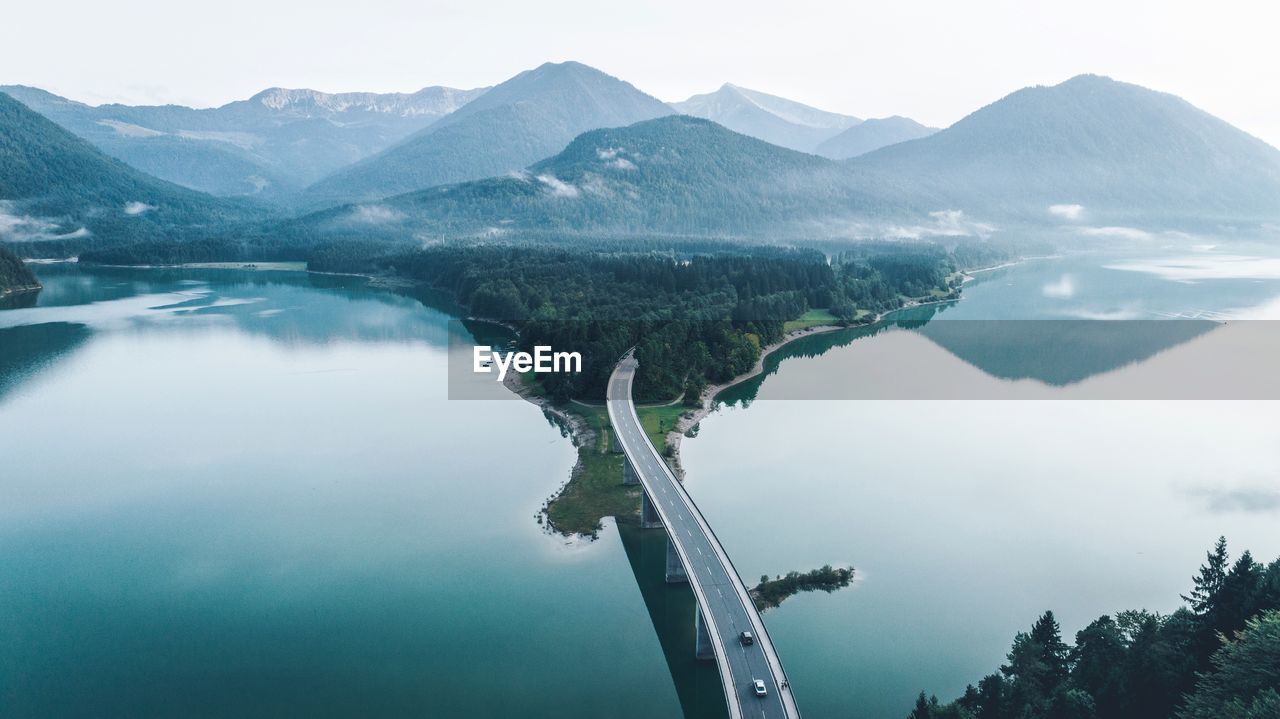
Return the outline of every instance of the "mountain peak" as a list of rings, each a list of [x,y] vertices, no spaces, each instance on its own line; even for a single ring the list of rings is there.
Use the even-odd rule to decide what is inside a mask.
[[[740,133],[795,150],[811,151],[820,143],[843,130],[858,123],[858,118],[825,111],[790,100],[726,82],[716,91],[691,97],[686,101],[672,104],[675,108],[683,113],[712,120]]]
[[[624,81],[578,62],[545,63],[500,83],[461,108],[382,153],[350,167],[311,187],[312,197],[329,199],[374,198],[519,170],[564,148],[577,135],[591,129],[623,126],[673,113],[670,107]]]

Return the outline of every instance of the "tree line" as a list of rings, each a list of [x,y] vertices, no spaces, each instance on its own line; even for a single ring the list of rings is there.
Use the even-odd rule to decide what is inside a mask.
[[[1074,646],[1066,644],[1051,610],[1040,617],[1028,631],[1016,634],[1005,664],[949,704],[921,693],[908,719],[1277,719],[1280,715],[1280,558],[1268,564],[1258,563],[1247,550],[1231,563],[1225,538],[1220,538],[1195,576],[1190,593],[1184,596],[1185,606],[1166,616],[1145,611],[1128,611],[1101,617],[1076,633]]]
[[[783,338],[784,323],[813,308],[829,308],[845,321],[856,321],[859,308],[876,314],[902,306],[904,297],[937,289],[952,291],[953,257],[942,247],[888,245],[830,258],[815,250],[754,246],[703,252],[624,252],[526,244],[454,244],[375,254],[344,243],[317,248],[308,265],[318,271],[395,274],[449,292],[470,316],[504,322],[517,328],[522,350],[541,345],[583,353],[583,373],[544,375],[543,387],[553,399],[602,399],[607,378],[618,358],[633,346],[641,367],[634,390],[640,399],[667,400],[682,394],[696,397],[708,383],[723,382],[752,368],[764,347]]]

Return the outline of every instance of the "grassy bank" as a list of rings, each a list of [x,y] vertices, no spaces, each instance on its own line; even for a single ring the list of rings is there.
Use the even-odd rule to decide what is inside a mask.
[[[560,409],[579,419],[586,430],[579,439],[578,458],[569,481],[547,507],[546,517],[551,529],[566,535],[575,534],[595,536],[601,526],[601,518],[612,516],[623,522],[635,518],[639,512],[641,491],[638,486],[623,486],[623,455],[611,452],[608,416],[604,407],[572,403]]]
[[[569,481],[560,492],[547,506],[546,515],[550,528],[563,534],[578,534],[594,536],[599,529],[602,518],[611,516],[623,522],[638,518],[641,498],[640,487],[623,485],[623,454],[612,452],[610,424],[605,406],[573,402],[557,408],[575,417],[583,431],[579,432],[578,459]],[[674,430],[680,417],[689,410],[678,405],[638,406],[638,414],[646,433],[660,453],[669,456],[674,450],[668,446],[667,433]],[[536,383],[531,376],[525,384],[531,396],[539,396]]]

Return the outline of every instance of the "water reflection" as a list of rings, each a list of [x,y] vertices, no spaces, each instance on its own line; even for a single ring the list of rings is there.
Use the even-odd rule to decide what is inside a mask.
[[[48,323],[0,329],[0,402],[4,401],[7,394],[21,384],[32,379],[74,351],[88,340],[91,333],[88,327],[82,324],[61,322]]]
[[[467,331],[464,327],[446,322],[447,300],[425,291],[390,292],[370,286],[366,279],[292,272],[85,267],[72,263],[55,263],[39,267],[43,291],[21,295],[24,302],[0,312],[0,398],[75,354],[96,332],[174,332],[195,335],[223,326],[291,348],[328,345],[344,342],[383,343],[419,342],[447,348],[450,334]]]

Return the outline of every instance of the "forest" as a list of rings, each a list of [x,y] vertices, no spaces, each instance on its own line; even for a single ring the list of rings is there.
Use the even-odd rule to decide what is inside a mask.
[[[19,290],[39,286],[38,280],[22,260],[3,246],[0,246],[0,296]]]
[[[908,719],[1275,719],[1280,716],[1280,558],[1268,564],[1258,563],[1247,550],[1231,563],[1225,538],[1220,538],[1195,576],[1190,593],[1182,597],[1186,605],[1166,616],[1138,609],[1100,617],[1076,633],[1074,646],[1065,643],[1052,610],[1041,616],[1028,631],[1016,634],[1005,664],[946,705],[922,692]]]
[[[320,271],[389,274],[407,277],[450,293],[470,316],[502,322],[517,327],[522,350],[542,345],[583,354],[583,373],[544,375],[543,388],[554,400],[601,398],[614,363],[633,346],[641,368],[634,391],[641,400],[670,400],[682,394],[696,397],[708,383],[723,382],[752,368],[763,348],[783,337],[783,324],[812,308],[828,308],[845,322],[897,308],[911,297],[958,293],[955,258],[939,245],[870,244],[832,258],[814,250],[756,246],[698,253],[628,252],[512,244],[446,245],[374,255],[345,243],[316,249],[309,268]]]

